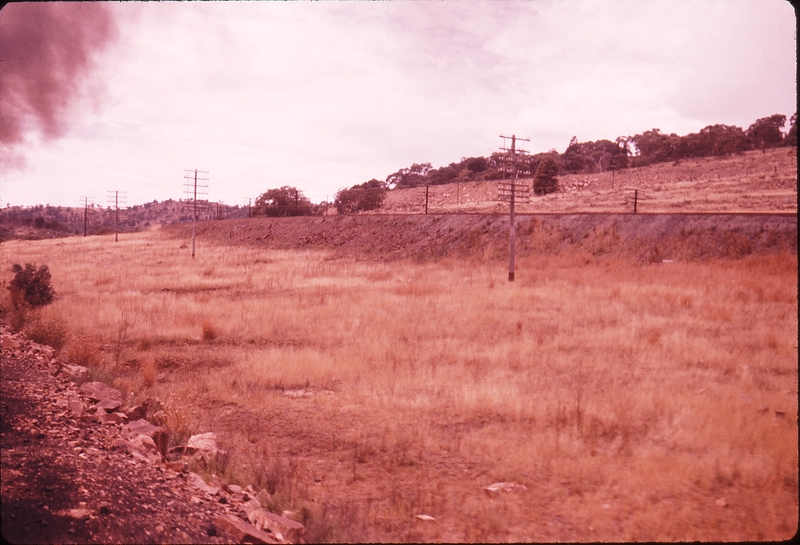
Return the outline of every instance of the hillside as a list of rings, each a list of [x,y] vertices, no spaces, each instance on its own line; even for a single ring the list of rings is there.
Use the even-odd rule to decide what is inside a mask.
[[[517,211],[525,213],[546,212],[574,213],[579,212],[633,212],[634,189],[638,190],[638,212],[729,212],[797,212],[797,161],[796,148],[775,148],[766,152],[752,151],[739,155],[703,158],[593,174],[572,174],[559,176],[559,192],[542,197],[532,196],[530,203],[518,203]],[[497,181],[488,181],[432,186],[428,187],[428,213],[463,212],[500,212],[508,210],[508,205],[497,201]],[[420,213],[424,211],[426,187],[389,191],[383,207],[375,213]],[[518,181],[524,184],[533,184],[529,178]]]
[[[191,210],[186,202],[171,200],[160,202],[156,201],[131,206],[119,211],[118,217],[111,208],[90,204],[88,208],[41,205],[30,207],[15,206],[0,210],[0,241],[11,238],[34,239],[56,238],[84,234],[84,226],[87,235],[108,234],[117,230],[122,233],[141,231],[154,226],[174,224],[191,220]],[[247,217],[248,213],[247,207],[220,205],[214,204],[199,211],[200,220]]]
[[[628,213],[633,211],[635,189],[638,213],[797,213],[797,148],[776,148],[765,151],[752,151],[735,155],[686,160],[612,172],[564,175],[559,177],[559,192],[545,196],[532,196],[530,202],[517,203],[517,213]],[[84,234],[84,209],[79,207],[58,207],[39,205],[32,207],[9,207],[0,211],[0,241],[11,238],[38,239]],[[438,185],[427,187],[428,213],[506,213],[509,204],[497,201],[497,180]],[[191,219],[191,212],[184,201],[166,200],[131,206],[119,214],[119,232],[130,232],[187,222]],[[389,190],[382,208],[363,214],[421,214],[425,212],[426,187]],[[90,206],[86,215],[86,232],[91,235],[114,233],[116,216],[110,208]],[[214,204],[200,213],[200,220],[248,218],[247,207]],[[531,185],[532,179],[528,178],[518,182]],[[327,214],[336,212],[331,206]]]

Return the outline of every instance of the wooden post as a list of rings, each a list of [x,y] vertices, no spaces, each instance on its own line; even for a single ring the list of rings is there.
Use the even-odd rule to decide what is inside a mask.
[[[512,135],[512,140],[510,152],[511,162],[511,186],[510,209],[510,255],[509,272],[508,281],[515,281],[515,203],[516,181],[515,143],[515,135]]]
[[[87,235],[88,219],[88,198],[85,198],[84,215],[84,235],[82,236],[86,237]]]
[[[637,212],[638,191],[639,190],[634,190],[634,208],[633,213],[636,214]]]
[[[192,238],[192,252],[191,256],[194,260],[195,256],[195,244],[196,232],[197,210],[197,170],[195,170],[194,182],[193,199],[193,215]]]
[[[426,185],[425,200],[425,214],[429,213],[428,212],[428,203],[429,191],[429,187],[430,186]]]
[[[118,242],[118,214],[119,210],[118,197],[119,190],[115,191],[115,242]]]

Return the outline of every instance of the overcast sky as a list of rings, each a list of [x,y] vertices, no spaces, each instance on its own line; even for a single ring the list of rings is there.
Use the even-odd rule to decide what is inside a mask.
[[[796,109],[796,28],[793,7],[784,0],[502,1],[386,2],[116,3],[48,6],[52,20],[63,13],[76,34],[57,41],[65,32],[44,28],[33,4],[10,4],[0,14],[0,124],[0,206],[43,204],[77,206],[84,195],[105,206],[109,189],[126,191],[128,204],[183,197],[184,168],[209,171],[209,200],[239,205],[273,187],[298,186],[314,203],[333,196],[338,189],[388,175],[417,161],[442,166],[466,156],[489,155],[501,146],[500,133],[530,138],[529,151],[565,150],[573,134],[581,141],[632,135],[655,127],[682,135],[719,122],[746,128],[758,118],[778,113],[790,116]],[[54,67],[68,55],[51,57],[52,64],[34,72],[35,60],[14,62],[26,41],[25,32],[36,34],[31,40],[56,40],[47,51],[83,47],[83,58],[71,71]],[[38,106],[26,94],[45,96],[33,82],[49,69],[58,72],[51,85],[63,85],[55,104]]]

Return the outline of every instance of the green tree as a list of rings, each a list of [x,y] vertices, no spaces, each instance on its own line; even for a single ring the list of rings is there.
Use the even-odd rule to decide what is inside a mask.
[[[781,145],[783,141],[783,134],[781,129],[785,126],[786,116],[781,114],[774,114],[768,117],[759,119],[749,127],[746,133],[747,137],[751,139],[755,145],[761,148],[764,154],[767,148],[777,147]]]
[[[369,181],[349,188],[338,191],[334,203],[337,210],[340,214],[353,213],[364,211],[377,209],[381,207],[386,197],[387,183],[374,179]]]
[[[277,217],[310,215],[313,211],[313,207],[311,201],[301,191],[294,187],[287,186],[283,186],[279,188],[270,189],[258,197],[253,208],[253,215],[263,215],[271,217]]]
[[[12,265],[12,271],[15,275],[7,289],[11,292],[13,306],[18,309],[22,306],[23,302],[31,307],[38,307],[48,305],[56,299],[56,293],[51,284],[51,276],[47,265],[42,265],[37,269],[34,264],[27,263],[24,268],[18,264]]]
[[[387,186],[400,189],[416,187],[425,184],[427,175],[432,169],[431,163],[424,163],[420,164],[414,163],[411,167],[402,169],[388,176],[386,180]]]
[[[558,167],[554,159],[549,156],[544,156],[539,162],[534,175],[533,186],[534,195],[544,195],[558,191]]]
[[[797,145],[796,123],[797,117],[796,111],[790,118],[790,127],[788,132],[784,140],[784,146],[791,146],[796,147]]]

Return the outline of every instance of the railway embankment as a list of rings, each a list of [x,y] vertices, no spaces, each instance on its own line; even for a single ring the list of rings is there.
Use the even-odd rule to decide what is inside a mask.
[[[797,216],[793,214],[523,214],[516,217],[517,248],[520,255],[581,250],[594,255],[612,254],[633,256],[652,261],[667,259],[694,260],[712,258],[740,258],[747,255],[786,252],[797,253]],[[387,215],[261,218],[199,222],[197,228],[198,239],[233,245],[248,244],[280,249],[321,248],[364,254],[381,259],[456,257],[477,257],[487,259],[508,255],[509,217],[505,214],[435,214]],[[191,223],[165,227],[166,232],[176,237],[191,239]]]

